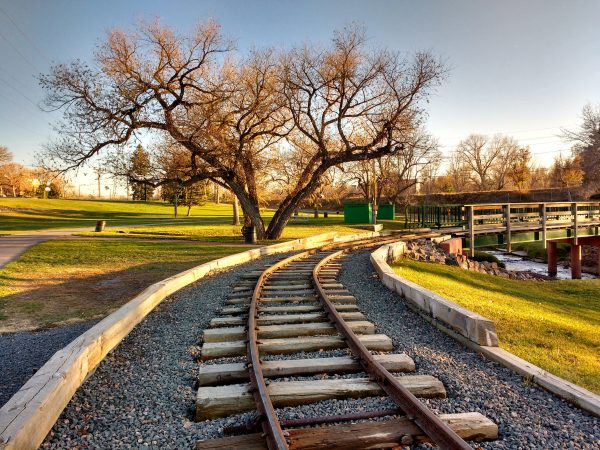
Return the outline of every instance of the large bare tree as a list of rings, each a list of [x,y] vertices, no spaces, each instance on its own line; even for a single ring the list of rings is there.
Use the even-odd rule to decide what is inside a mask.
[[[255,226],[259,238],[278,239],[295,208],[315,190],[322,175],[329,169],[345,162],[371,159],[394,153],[403,148],[407,134],[421,123],[423,114],[418,105],[443,76],[443,67],[427,52],[405,59],[385,51],[371,51],[366,48],[364,34],[352,27],[337,34],[330,49],[317,49],[306,46],[276,55],[270,51],[255,51],[238,61],[231,56],[232,47],[223,37],[214,21],[197,26],[191,34],[183,36],[159,23],[143,25],[134,34],[114,29],[97,53],[93,67],[77,62],[55,66],[50,74],[40,77],[47,94],[46,104],[49,109],[63,110],[64,119],[59,126],[61,138],[46,147],[45,160],[62,169],[77,168],[94,156],[128,144],[140,134],[170,139],[187,152],[187,170],[177,173],[185,184],[207,179],[224,186],[236,195],[243,211],[246,226]],[[272,157],[283,151],[302,152],[305,163],[267,228],[260,213],[258,180]],[[155,186],[179,181],[153,174],[142,181]]]
[[[596,105],[586,104],[582,110],[580,127],[576,130],[563,130],[563,137],[569,141],[574,145],[573,149],[575,154],[580,157],[581,167],[584,173],[584,182],[600,187],[600,104]]]
[[[461,172],[465,173],[469,179],[471,185],[478,191],[491,190],[503,190],[509,181],[510,164],[520,148],[516,140],[510,136],[497,135],[490,137],[478,134],[473,134],[459,142],[454,156],[451,161],[449,174],[458,180],[462,177]],[[464,187],[456,189],[462,190]]]

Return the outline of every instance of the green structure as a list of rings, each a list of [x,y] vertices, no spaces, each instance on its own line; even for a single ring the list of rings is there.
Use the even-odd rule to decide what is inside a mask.
[[[344,224],[372,224],[372,207],[371,203],[344,203]]]
[[[380,204],[378,207],[377,214],[377,218],[383,220],[394,220],[395,218],[395,205],[393,204]]]

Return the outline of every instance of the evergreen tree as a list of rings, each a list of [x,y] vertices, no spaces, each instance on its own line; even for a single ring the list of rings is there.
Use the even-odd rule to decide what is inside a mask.
[[[138,144],[131,157],[130,175],[132,179],[139,180],[146,178],[150,175],[151,167],[149,155],[147,151],[143,148],[141,144]],[[135,181],[131,180],[132,198],[134,200],[141,200],[146,201],[153,196],[154,188],[141,181]]]

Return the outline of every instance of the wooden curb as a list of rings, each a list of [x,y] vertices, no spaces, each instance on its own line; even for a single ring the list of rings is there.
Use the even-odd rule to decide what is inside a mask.
[[[309,249],[333,242],[344,242],[378,236],[382,234],[370,232],[338,237],[336,231],[310,237],[253,249],[214,260],[200,265],[152,285],[53,355],[0,410],[0,450],[25,450],[38,448],[80,385],[110,351],[165,298],[182,288],[214,272],[239,265],[266,256],[284,252]]]
[[[470,340],[480,345],[498,347],[498,340],[494,322],[410,281],[398,276],[387,263],[398,259],[405,251],[407,245],[403,242],[384,245],[370,254],[370,260],[383,284],[389,289],[398,293],[424,313],[443,323],[450,328]]]
[[[464,312],[473,317],[478,316],[487,321],[489,320],[446,299],[430,291],[395,274],[387,262],[399,258],[404,251],[405,245],[404,241],[392,244],[384,245],[371,254],[371,262],[384,285],[389,289],[399,294],[409,301],[409,306],[434,326],[469,348],[510,369],[524,377],[527,381],[535,383],[552,393],[596,417],[600,417],[600,396],[582,387],[547,372],[543,369],[499,347],[494,323],[489,321],[493,326],[493,345],[484,345],[491,335],[486,332],[477,331],[471,336],[464,332],[464,328],[456,328],[454,322],[446,321],[444,316],[436,316],[423,306],[423,302],[418,299],[406,297],[416,291],[434,301],[443,300],[445,305],[456,305],[456,311]]]

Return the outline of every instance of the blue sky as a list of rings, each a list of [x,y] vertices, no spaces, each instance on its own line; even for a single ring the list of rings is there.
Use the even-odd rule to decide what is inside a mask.
[[[211,17],[222,25],[224,33],[235,39],[240,52],[254,46],[286,47],[307,40],[326,44],[334,31],[355,20],[363,24],[372,43],[402,52],[411,52],[422,49],[430,50],[445,60],[451,69],[448,78],[430,99],[428,128],[440,141],[444,152],[449,153],[460,139],[473,132],[491,134],[499,132],[510,134],[531,148],[540,164],[547,165],[558,152],[569,148],[558,136],[561,127],[575,127],[583,104],[600,102],[600,29],[597,25],[600,8],[599,1],[515,1],[456,0],[450,1],[286,1],[162,1],[0,0],[0,145],[7,145],[19,163],[32,164],[34,153],[53,135],[51,114],[41,112],[37,106],[44,97],[35,78],[39,72],[47,72],[53,62],[66,62],[74,59],[91,60],[95,48],[111,27],[133,27],[138,19],[162,17],[164,23],[186,31],[199,20]]]

